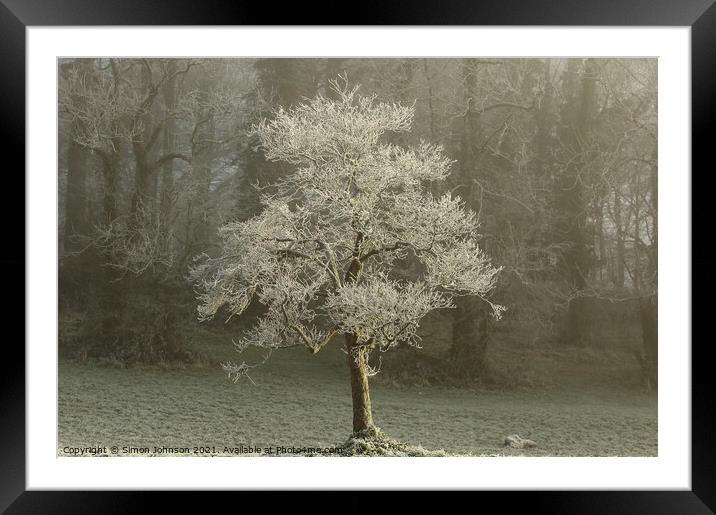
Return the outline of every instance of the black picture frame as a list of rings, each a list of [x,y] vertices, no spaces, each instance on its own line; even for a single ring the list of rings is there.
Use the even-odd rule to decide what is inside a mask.
[[[278,4],[239,2],[172,0],[0,0],[0,100],[5,198],[0,204],[5,250],[0,258],[5,285],[19,290],[29,271],[25,263],[25,225],[19,223],[20,213],[25,214],[24,193],[25,147],[25,27],[45,25],[255,25],[272,24],[343,25],[349,20],[351,25],[458,25],[691,26],[692,47],[692,179],[699,178],[699,188],[692,187],[692,233],[708,241],[712,217],[705,201],[711,190],[703,182],[712,175],[711,143],[707,129],[716,116],[716,7],[713,0],[506,0],[483,2],[434,0],[404,3],[388,2],[356,4],[350,13],[334,3]],[[712,372],[711,339],[692,336],[692,491],[481,492],[477,495],[499,501],[502,510],[518,507],[537,513],[711,513],[716,511],[716,409],[712,394],[716,389]],[[0,509],[12,513],[53,513],[66,510],[73,513],[121,513],[135,510],[157,494],[146,492],[84,492],[26,491],[25,434],[25,352],[17,337],[6,337],[2,356],[6,364],[0,377],[0,471]],[[712,291],[716,252],[692,239],[692,275],[695,263],[702,272],[692,293],[692,329],[694,314],[707,315],[708,301],[696,302],[693,293]],[[5,311],[5,330],[18,325],[26,306],[14,295]],[[174,498],[187,508],[185,495]],[[334,14],[328,20],[318,17],[318,13]],[[668,342],[675,345],[687,345],[691,342]]]

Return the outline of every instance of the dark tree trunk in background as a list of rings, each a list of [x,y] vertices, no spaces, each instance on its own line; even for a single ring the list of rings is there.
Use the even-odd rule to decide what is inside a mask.
[[[430,141],[435,141],[437,133],[436,123],[435,100],[435,96],[433,79],[430,70],[430,60],[425,57],[422,61],[423,73],[427,86],[427,97],[429,126],[429,137]],[[434,181],[431,188],[431,191],[434,196],[440,196],[442,184],[438,181]]]
[[[269,58],[257,60],[256,67],[259,77],[259,85],[264,93],[265,97],[270,99],[273,104],[288,107],[299,102],[304,97],[312,96],[316,91],[318,85],[315,80],[316,64],[314,59],[300,59]]]
[[[175,147],[175,139],[176,123],[171,115],[176,103],[176,78],[172,77],[166,83],[163,89],[165,112],[164,130],[162,132],[162,155],[166,155],[173,151]],[[174,188],[174,160],[171,159],[164,162],[161,172],[161,185],[160,212],[164,223],[168,216],[173,202]],[[167,63],[167,74],[171,76],[176,72],[176,60],[170,59]]]
[[[615,286],[619,289],[624,288],[625,271],[624,267],[625,263],[625,255],[624,236],[621,206],[621,198],[619,192],[615,190],[614,195],[614,221],[616,228],[617,247],[616,252],[615,275],[614,280]]]
[[[65,201],[64,248],[69,251],[78,249],[74,237],[78,235],[87,235],[89,222],[86,207],[86,187],[88,158],[87,151],[73,140],[71,140],[68,151],[68,166],[67,187]]]
[[[255,64],[257,75],[256,93],[252,94],[256,104],[255,121],[270,116],[272,109],[280,106],[287,108],[298,102],[304,97],[311,97],[315,95],[325,69],[320,71],[315,59],[286,59],[266,58],[257,60]],[[267,162],[255,136],[247,141],[247,146],[243,153],[243,169],[237,179],[237,197],[236,213],[238,219],[245,220],[257,214],[262,209],[254,185],[258,183],[264,185],[274,182],[290,170],[290,166],[280,162]],[[343,59],[324,59],[333,63],[323,63],[332,66]]]
[[[67,152],[67,186],[65,200],[64,246],[67,251],[77,251],[83,245],[76,242],[75,235],[87,235],[91,226],[89,219],[87,207],[87,190],[88,168],[90,161],[90,152],[87,148],[80,145],[76,140],[76,135],[84,133],[85,127],[84,122],[77,118],[70,122],[70,134]],[[63,71],[76,70],[88,85],[93,79],[91,60],[79,60],[63,65]],[[79,95],[72,95],[72,104],[79,105],[83,102]]]
[[[122,345],[118,330],[123,311],[122,292],[124,285],[117,281],[118,275],[112,267],[101,265],[93,271],[93,276],[99,285],[96,289],[96,295],[92,299],[92,306],[89,321],[85,328],[87,333],[85,338],[87,349],[83,357],[89,355],[93,357],[112,356]],[[118,215],[119,173],[120,169],[122,145],[115,138],[112,142],[113,151],[101,152],[103,184],[102,205],[102,222],[107,225],[114,222]],[[103,263],[110,265],[113,261],[113,257],[99,249],[94,252],[101,258],[93,260],[98,264]]]
[[[658,284],[658,229],[659,225],[658,220],[658,167],[657,163],[658,158],[655,150],[650,169],[650,196],[652,219],[652,241],[650,249],[650,270],[653,274],[653,281],[656,287]]]
[[[607,262],[606,255],[606,247],[604,225],[604,206],[602,201],[599,201],[597,205],[596,214],[596,233],[597,238],[599,262],[598,263],[598,277],[600,281],[603,281],[605,272],[605,267]]]
[[[645,298],[641,299],[639,305],[643,347],[643,352],[640,358],[640,362],[642,369],[642,375],[645,385],[649,391],[654,390],[658,388],[658,300],[656,294]]]
[[[649,197],[652,226],[652,242],[648,249],[647,283],[653,293],[640,301],[640,319],[641,323],[643,351],[642,358],[642,374],[647,389],[655,391],[658,387],[658,194],[657,190],[658,184],[658,165],[656,148],[651,158],[649,181],[650,192]]]
[[[436,136],[435,119],[433,80],[429,68],[429,59],[425,58],[422,61],[424,78],[427,85],[427,100],[428,106],[429,128],[430,141],[434,141]]]
[[[154,175],[155,171],[150,165],[151,148],[154,141],[152,137],[153,121],[152,110],[153,100],[143,106],[144,112],[139,115],[138,120],[142,128],[141,132],[135,135],[132,141],[132,147],[135,163],[135,187],[132,199],[130,215],[133,220],[139,215],[139,209],[143,207],[152,208],[156,195],[155,187],[156,183]],[[154,98],[150,92],[153,87],[151,72],[146,66],[142,66],[140,74],[141,82],[141,92],[149,98]]]
[[[117,216],[117,199],[119,183],[119,175],[120,161],[119,148],[121,148],[119,141],[116,141],[116,151],[101,154],[103,183],[102,204],[103,218],[102,223],[109,224],[113,222]]]
[[[113,135],[109,139],[109,145],[107,145],[107,150],[99,150],[97,151],[102,161],[102,167],[103,189],[102,198],[103,224],[111,224],[117,216],[117,210],[119,187],[119,177],[121,161],[122,144],[120,140],[116,135],[119,131],[118,126],[118,121],[113,119],[110,130]],[[117,97],[119,96],[119,84],[121,79],[118,65],[116,59],[110,59],[110,67],[114,90]]]
[[[170,159],[163,163],[161,171],[161,183],[160,212],[164,222],[170,213],[174,199],[174,161]],[[170,152],[174,145],[174,138],[172,132],[164,131],[162,146],[162,151],[164,155]]]
[[[455,301],[456,309],[452,310],[452,340],[449,357],[457,372],[464,379],[481,378],[487,371],[486,353],[487,349],[487,336],[491,322],[490,314],[481,306],[484,302],[480,299],[472,297],[457,297]],[[476,163],[475,144],[480,132],[480,115],[476,105],[477,100],[476,83],[477,66],[472,59],[462,59],[462,76],[464,84],[464,102],[466,111],[463,120],[459,154],[459,183],[463,186],[458,192],[463,198],[468,206],[474,209],[475,195],[475,180],[478,174]]]
[[[636,173],[632,179],[632,191],[633,199],[631,204],[634,223],[633,232],[633,239],[636,243],[633,245],[634,259],[635,263],[640,263],[642,255],[642,216],[643,216],[640,196],[642,193],[639,178]],[[635,270],[632,273],[635,291],[643,291],[645,285],[642,284],[644,277]]]
[[[452,332],[452,344],[449,357],[458,376],[463,379],[485,381],[489,372],[487,362],[487,353],[491,320],[486,303],[477,297],[465,297],[456,302],[457,306],[453,313]]]
[[[209,196],[212,173],[213,150],[215,146],[211,143],[215,138],[215,125],[212,113],[206,113],[203,124],[197,134],[196,152],[192,157],[192,166],[191,189],[189,195],[190,217],[188,221],[191,228],[187,245],[187,258],[203,251],[210,237],[210,213]]]
[[[394,76],[394,89],[397,100],[404,105],[408,105],[412,104],[415,98],[411,89],[414,75],[416,59],[403,59],[397,64]],[[410,134],[407,132],[398,132],[389,135],[388,138],[393,144],[402,145],[410,145]]]
[[[59,287],[63,294],[58,297],[60,310],[71,305],[85,307],[88,298],[87,269],[93,265],[88,252],[82,252],[87,244],[87,237],[91,237],[92,229],[88,199],[88,180],[90,176],[91,155],[89,150],[77,142],[77,136],[84,133],[85,125],[80,119],[76,118],[70,121],[67,135],[59,135],[60,151],[66,153],[67,174],[64,198],[60,202],[60,206],[64,208],[64,222],[59,243],[59,262],[60,270],[58,274]],[[78,72],[83,80],[89,82],[92,77],[90,62],[81,60],[62,64],[60,73]],[[82,99],[77,95],[72,95],[72,105],[81,105]],[[59,341],[62,346],[67,342]]]
[[[364,348],[356,346],[357,339],[355,335],[349,333],[346,337],[346,347],[348,351],[348,364],[350,372],[352,398],[353,418],[353,433],[356,434],[360,433],[366,435],[375,434],[376,430],[373,420],[369,389],[368,366],[368,350]]]
[[[542,82],[542,87],[541,94],[538,105],[534,111],[534,115],[536,127],[535,143],[536,165],[536,173],[538,181],[539,191],[546,191],[546,186],[550,179],[549,174],[553,159],[551,151],[554,142],[553,140],[552,131],[555,121],[554,116],[552,112],[554,100],[554,87],[552,84],[550,59],[545,59],[542,68],[541,78]]]
[[[191,171],[187,199],[188,206],[185,235],[186,241],[186,247],[182,262],[203,251],[210,238],[210,230],[211,208],[209,198],[212,175],[212,168],[215,156],[216,126],[215,112],[210,106],[196,113],[191,139]],[[210,105],[210,97],[211,83],[206,77],[198,81],[198,90],[206,105]]]
[[[536,128],[534,139],[535,152],[534,163],[534,193],[538,209],[534,214],[533,237],[527,241],[538,249],[547,249],[556,242],[550,226],[550,212],[548,208],[552,201],[554,158],[555,137],[552,132],[557,121],[554,108],[555,100],[555,90],[552,80],[551,59],[544,59],[540,64],[536,73],[539,78],[540,89],[533,113],[534,124]],[[534,275],[538,276],[551,266],[549,250],[540,253],[538,264],[540,271]]]
[[[135,188],[131,204],[130,213],[133,219],[139,216],[139,210],[150,205],[152,184],[153,182],[150,168],[148,167],[146,151],[140,142],[133,142],[133,149],[135,160]]]
[[[580,76],[578,60],[574,59],[568,61],[567,73],[565,78],[567,98],[562,110],[563,124],[561,137],[565,150],[563,158],[566,162],[556,185],[556,205],[559,215],[557,226],[559,234],[567,246],[562,255],[562,266],[564,275],[571,284],[572,298],[569,304],[563,342],[580,346],[586,344],[584,331],[585,303],[581,293],[586,289],[590,263],[586,219],[587,205],[584,186],[589,160],[589,129],[593,115],[595,100],[595,66],[591,59],[586,60]]]

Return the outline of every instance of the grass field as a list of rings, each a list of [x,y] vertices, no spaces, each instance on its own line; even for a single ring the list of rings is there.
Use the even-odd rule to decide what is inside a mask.
[[[121,368],[61,361],[59,379],[59,454],[65,447],[112,446],[152,447],[157,446],[190,448],[190,455],[195,447],[214,447],[209,454],[225,454],[224,448],[250,447],[329,447],[344,442],[351,429],[351,410],[348,374],[341,352],[320,354],[314,357],[295,349],[275,353],[267,363],[250,373],[255,385],[246,379],[234,384],[217,366],[176,370],[152,368]],[[376,423],[388,436],[429,449],[442,449],[451,454],[480,455],[577,456],[653,456],[657,454],[657,396],[608,380],[600,386],[579,381],[579,368],[570,363],[571,378],[549,387],[509,390],[451,389],[434,387],[398,388],[377,381],[371,386]],[[513,450],[502,447],[504,437],[515,432],[537,442],[537,449]],[[215,353],[231,357],[231,346],[223,344]],[[590,364],[585,362],[582,370],[589,370]]]

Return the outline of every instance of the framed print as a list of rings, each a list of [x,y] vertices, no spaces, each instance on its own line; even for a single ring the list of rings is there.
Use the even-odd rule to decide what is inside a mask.
[[[692,208],[693,168],[706,166],[706,131],[713,109],[715,9],[709,1],[649,4],[635,0],[615,6],[531,2],[516,19],[511,6],[419,5],[358,12],[349,26],[295,17],[291,9],[272,15],[247,4],[245,13],[221,6],[153,5],[151,11],[120,2],[4,2],[3,97],[7,148],[24,171],[25,225],[8,224],[26,244],[11,244],[5,266],[25,269],[26,341],[4,380],[3,462],[10,464],[0,500],[10,513],[43,512],[56,505],[128,508],[135,490],[481,490],[529,490],[508,500],[547,512],[611,513],[629,511],[708,513],[713,509],[713,414],[707,340],[692,337],[691,263],[712,264],[708,250],[692,255],[692,226],[709,219]],[[9,222],[22,208],[5,203]]]

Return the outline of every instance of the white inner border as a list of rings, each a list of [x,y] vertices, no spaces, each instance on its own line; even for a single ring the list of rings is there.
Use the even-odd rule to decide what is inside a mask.
[[[499,27],[373,28],[212,28],[28,27],[27,32],[27,323],[27,489],[108,489],[373,488],[584,489],[690,489],[691,417],[690,228],[690,27],[656,28]],[[659,56],[659,179],[660,257],[658,457],[644,458],[298,458],[195,458],[191,457],[129,458],[57,457],[57,343],[56,324],[57,302],[57,198],[57,58],[61,56],[475,56],[487,57],[592,56]]]

